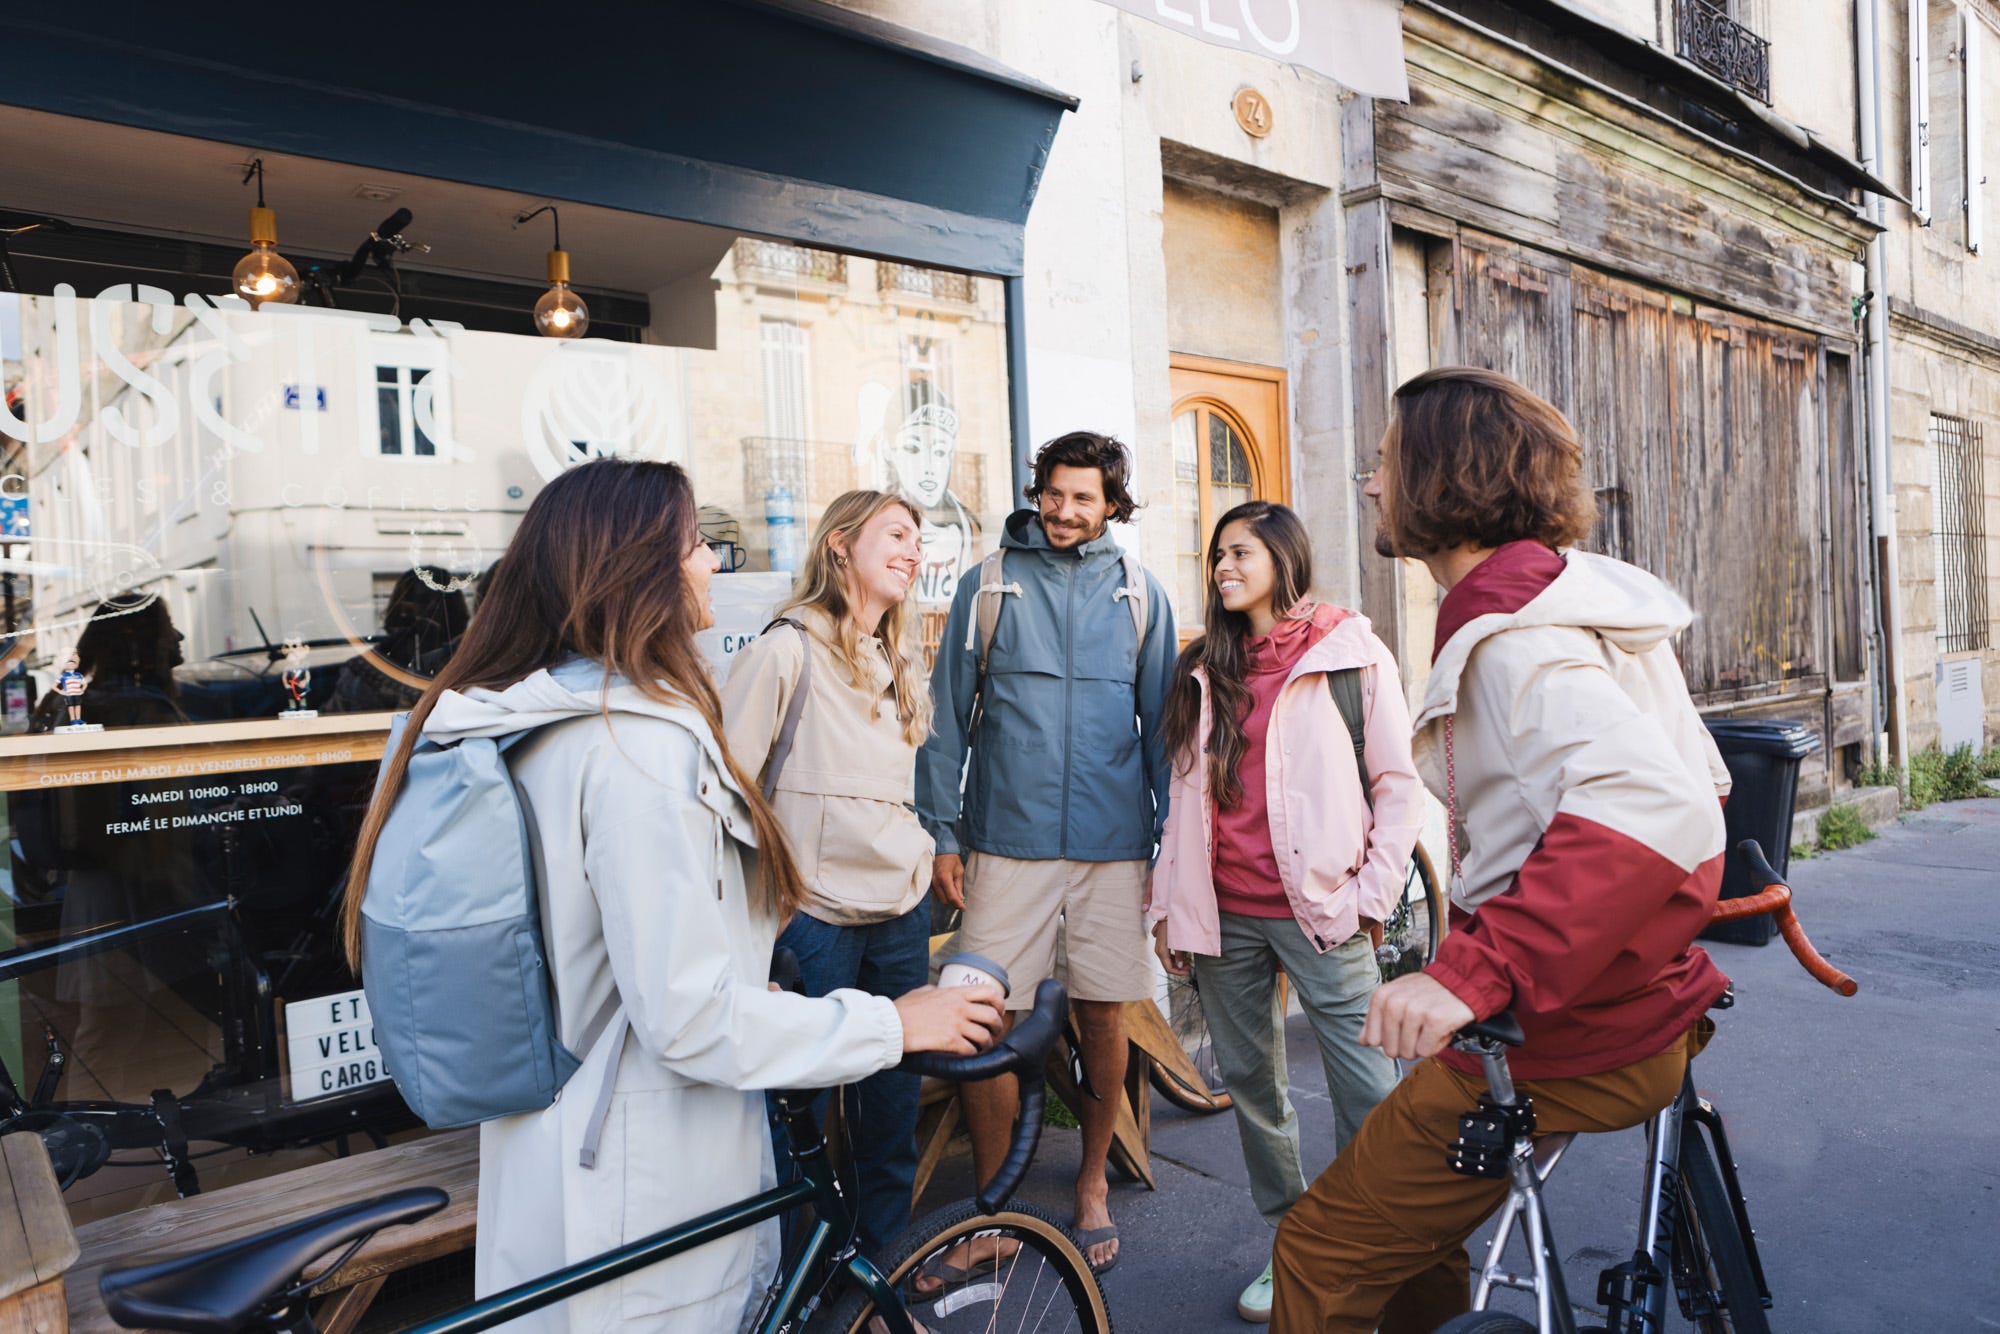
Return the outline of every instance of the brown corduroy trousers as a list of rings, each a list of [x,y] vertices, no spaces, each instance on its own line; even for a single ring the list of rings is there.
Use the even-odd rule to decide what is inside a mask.
[[[1424,1334],[1470,1307],[1469,1261],[1464,1242],[1507,1195],[1508,1182],[1457,1175],[1447,1167],[1447,1149],[1457,1139],[1459,1115],[1472,1110],[1486,1089],[1483,1077],[1460,1074],[1429,1059],[1410,1072],[1368,1118],[1340,1156],[1290,1209],[1278,1231],[1273,1251],[1275,1294],[1271,1328],[1277,1334]],[[1677,1094],[1690,1056],[1699,1051],[1712,1029],[1705,1020],[1659,1054],[1602,1075],[1520,1082],[1516,1087],[1533,1099],[1538,1132],[1603,1132],[1639,1126]]]

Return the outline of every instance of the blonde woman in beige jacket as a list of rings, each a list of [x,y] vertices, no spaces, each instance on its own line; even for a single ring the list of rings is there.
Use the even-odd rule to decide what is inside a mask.
[[[915,645],[913,586],[921,563],[920,518],[906,500],[882,491],[850,491],[833,500],[821,519],[791,596],[767,631],[737,653],[722,695],[729,749],[757,771],[797,860],[805,886],[803,903],[776,943],[798,955],[808,995],[823,996],[845,987],[895,997],[928,981],[929,893],[933,843],[913,812],[914,762],[930,724],[930,699]],[[860,1082],[848,1119],[853,1141],[859,1241],[878,1254],[907,1226],[916,1165],[919,1078],[887,1070]],[[787,713],[802,687],[805,693],[789,752],[777,753]]]

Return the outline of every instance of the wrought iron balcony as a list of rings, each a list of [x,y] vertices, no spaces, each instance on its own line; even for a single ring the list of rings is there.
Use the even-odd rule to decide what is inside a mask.
[[[803,280],[830,287],[846,285],[846,256],[841,253],[799,246],[777,241],[742,238],[735,241],[734,262],[739,281],[792,282]]]
[[[1730,16],[1722,0],[1676,0],[1677,48],[1681,56],[1747,94],[1769,105],[1770,43]]]
[[[938,301],[972,305],[977,299],[972,275],[906,264],[877,261],[878,290],[882,295],[905,294],[928,297]]]

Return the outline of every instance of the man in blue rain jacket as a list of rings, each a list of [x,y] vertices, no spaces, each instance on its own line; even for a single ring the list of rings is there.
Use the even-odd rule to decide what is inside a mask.
[[[934,730],[917,758],[917,812],[937,842],[933,890],[942,903],[965,909],[958,946],[1006,969],[1013,1009],[1029,1009],[1036,985],[1053,971],[1060,934],[1089,1084],[1108,1096],[1083,1103],[1083,1158],[1076,1185],[1076,1225],[1099,1272],[1115,1261],[1119,1244],[1108,1211],[1105,1165],[1127,1062],[1122,1003],[1152,996],[1153,980],[1141,912],[1147,874],[1167,807],[1168,761],[1159,728],[1177,649],[1172,614],[1162,585],[1119,548],[1107,525],[1132,516],[1129,455],[1115,438],[1080,431],[1056,438],[1039,451],[1027,495],[1037,507],[1015,512],[1004,525],[1000,555],[961,577],[931,679],[936,706]],[[996,1172],[1007,1148],[1016,1096],[1011,1078],[965,1088],[964,1101],[980,1181]],[[943,1257],[938,1281],[956,1281],[988,1257],[972,1254]]]

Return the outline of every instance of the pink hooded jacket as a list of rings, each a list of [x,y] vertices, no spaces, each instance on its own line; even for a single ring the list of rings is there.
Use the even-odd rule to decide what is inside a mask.
[[[1409,717],[1396,664],[1365,618],[1322,603],[1313,612],[1315,621],[1332,627],[1292,668],[1273,707],[1266,753],[1266,778],[1272,837],[1284,890],[1301,929],[1322,953],[1353,937],[1363,916],[1380,922],[1390,916],[1404,889],[1406,867],[1424,818],[1424,789],[1412,759]],[[1148,921],[1166,920],[1168,948],[1211,956],[1221,953],[1220,924],[1213,877],[1214,808],[1203,756],[1182,769],[1183,757],[1175,756],[1168,814],[1149,892]],[[1362,793],[1348,730],[1329,689],[1326,673],[1359,666],[1364,709],[1364,752],[1373,792],[1373,810]],[[1198,669],[1193,675],[1201,690],[1200,736],[1207,737],[1212,722],[1206,676]]]

